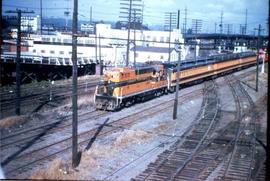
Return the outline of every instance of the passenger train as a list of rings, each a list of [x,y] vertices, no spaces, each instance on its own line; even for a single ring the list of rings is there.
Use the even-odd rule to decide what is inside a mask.
[[[172,62],[170,63],[163,63],[141,67],[133,68],[129,67],[115,68],[104,72],[104,78],[96,88],[94,97],[96,110],[97,109],[112,111],[118,110],[124,107],[127,107],[137,102],[141,102],[161,95],[174,92],[176,89],[176,82],[177,76],[176,70],[177,62]],[[195,61],[182,61],[180,65],[180,85],[204,80],[206,78],[226,73],[230,71],[238,70],[255,64],[257,55],[253,52],[244,52],[240,53],[234,53],[222,55],[217,55]]]

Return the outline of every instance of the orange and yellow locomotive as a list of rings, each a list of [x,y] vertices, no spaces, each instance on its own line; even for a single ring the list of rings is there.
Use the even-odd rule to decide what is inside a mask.
[[[110,110],[117,110],[148,99],[175,91],[176,85],[176,71],[177,61],[172,63],[164,63],[143,67],[132,68],[128,67],[120,68],[114,68],[108,71],[105,71],[104,78],[99,84],[96,89],[95,96],[95,105],[97,109]],[[180,65],[180,84],[183,84],[203,79],[207,77],[224,73],[233,70],[237,70],[244,67],[250,66],[256,63],[256,54],[252,52],[241,53],[222,55],[218,55],[210,57],[206,59],[198,60],[196,62],[192,61],[182,61]]]

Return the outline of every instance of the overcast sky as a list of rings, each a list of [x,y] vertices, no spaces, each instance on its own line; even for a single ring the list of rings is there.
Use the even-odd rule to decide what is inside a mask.
[[[191,27],[192,19],[201,19],[203,24],[202,31],[209,32],[213,32],[215,28],[215,21],[218,25],[220,22],[221,11],[223,11],[223,24],[233,24],[232,32],[239,33],[239,24],[245,24],[245,12],[248,8],[248,15],[247,19],[248,23],[248,33],[250,33],[260,24],[262,24],[263,28],[267,30],[267,24],[269,7],[267,0],[191,0],[144,0],[144,24],[154,25],[155,24],[162,25],[164,22],[164,12],[175,12],[180,8],[181,14],[180,24],[183,25],[184,19],[184,9],[187,8],[187,27]],[[79,20],[89,20],[90,6],[93,8],[93,20],[100,20],[115,21],[119,20],[119,12],[120,0],[79,0]],[[73,0],[43,0],[43,17],[64,17],[64,10],[69,7],[72,12]],[[40,14],[40,0],[3,0],[3,13],[5,10],[18,8],[25,9],[34,10],[36,14]],[[217,33],[219,30],[217,26]]]

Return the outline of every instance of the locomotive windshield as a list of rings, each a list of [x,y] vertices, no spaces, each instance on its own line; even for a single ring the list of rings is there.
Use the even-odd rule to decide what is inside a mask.
[[[96,88],[96,94],[105,95],[112,95],[113,93],[114,86],[113,88],[112,84],[108,84],[108,83],[107,81],[103,81],[99,83]]]

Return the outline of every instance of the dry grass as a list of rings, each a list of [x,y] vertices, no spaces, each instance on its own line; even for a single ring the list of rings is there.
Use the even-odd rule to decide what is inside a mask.
[[[46,180],[44,179],[55,180],[66,180],[66,174],[70,173],[69,172],[69,169],[68,164],[64,163],[65,162],[59,159],[55,159],[48,167],[47,169],[43,170],[39,170],[32,175],[31,179]]]
[[[87,95],[81,96],[78,97],[78,107],[87,106],[93,106],[94,104],[94,96],[92,93],[91,95]]]
[[[145,132],[140,130],[135,130],[137,131],[132,130],[128,130],[123,132],[122,132],[120,136],[119,136],[110,144],[103,145],[95,144],[84,154],[82,156],[82,165],[86,164],[88,168],[94,168],[99,167],[98,163],[98,159],[103,159],[112,156],[132,144],[139,144],[144,140],[148,140],[151,136],[151,134]]]
[[[78,99],[78,107],[79,109],[84,107],[87,106],[93,106],[94,104],[94,95],[92,94],[90,94],[88,95],[79,96]],[[72,100],[73,99],[69,98],[67,99],[59,106],[53,109],[55,112],[56,110],[58,114],[66,113],[70,111],[71,111],[72,105]],[[52,111],[52,109],[50,108],[48,109],[43,109],[44,112],[48,111]]]
[[[149,139],[152,135],[144,131],[140,130],[126,130],[119,136],[117,138],[113,143],[115,147],[123,147],[123,148],[131,144],[139,144],[145,140]]]
[[[171,127],[173,127],[167,123],[165,124],[164,122],[163,124],[159,124],[158,126],[154,128],[154,132],[159,133],[167,130]]]
[[[262,75],[263,79],[268,80],[268,73],[263,73]]]
[[[26,116],[11,116],[13,117],[8,117],[0,120],[0,128],[7,128],[13,125],[23,124],[26,120]]]
[[[87,152],[87,156],[88,154],[91,158],[92,156],[91,160],[94,160],[98,158],[111,156],[113,154],[125,148],[131,144],[139,144],[145,140],[149,139],[151,136],[151,134],[144,132],[146,131],[136,130],[127,130],[123,132],[122,131],[121,135],[116,138],[111,144],[105,145],[100,145],[94,144]]]
[[[144,131],[138,130],[126,130],[119,135],[112,143],[103,145],[95,143],[92,146],[89,150],[83,153],[81,158],[81,162],[78,168],[79,172],[76,172],[69,167],[70,163],[66,163],[61,160],[56,159],[50,164],[46,170],[40,170],[36,172],[32,175],[31,179],[38,179],[61,180],[79,180],[77,179],[87,180],[92,179],[90,175],[94,173],[99,169],[103,167],[99,164],[102,159],[106,159],[121,151],[125,148],[132,144],[140,144],[144,140],[149,139],[152,135]]]
[[[82,107],[83,106],[93,106],[94,104],[94,95],[92,94],[87,95],[79,96],[77,101],[78,103],[78,108]],[[72,100],[71,98],[67,100],[66,103],[63,104],[64,108],[65,107],[71,108],[72,104]]]
[[[78,77],[78,81],[92,80],[101,78],[101,76],[99,75],[84,75],[86,76],[82,76]]]

